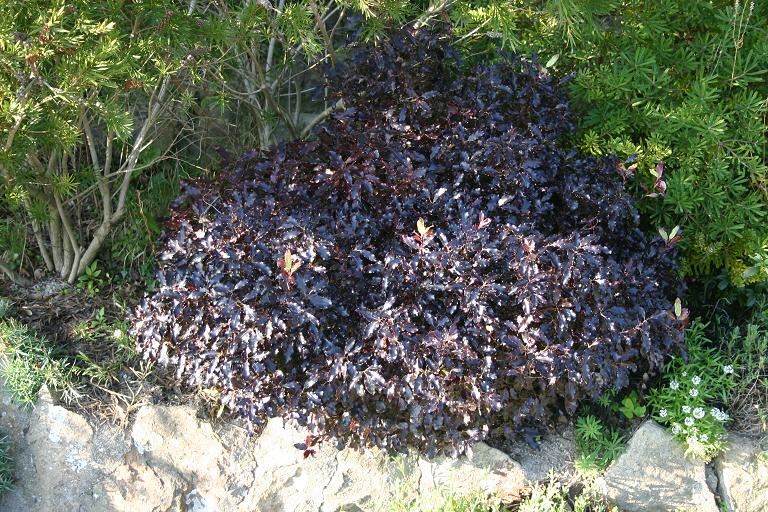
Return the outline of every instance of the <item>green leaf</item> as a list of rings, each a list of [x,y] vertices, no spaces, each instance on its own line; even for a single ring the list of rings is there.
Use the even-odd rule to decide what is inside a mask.
[[[756,275],[760,272],[760,268],[756,266],[753,266],[748,268],[742,273],[742,277],[746,279],[753,277]]]
[[[549,59],[545,65],[546,68],[550,68],[556,64],[560,57],[560,53],[554,55]]]

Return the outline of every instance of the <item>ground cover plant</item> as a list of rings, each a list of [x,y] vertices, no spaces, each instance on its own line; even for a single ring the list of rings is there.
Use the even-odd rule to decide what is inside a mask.
[[[734,384],[731,388],[728,398],[728,405],[734,420],[731,426],[736,432],[768,439],[768,311],[764,303],[759,305],[754,313],[743,326],[735,326],[728,317],[721,318],[726,324],[716,331],[721,337],[723,355],[732,365],[734,372]]]
[[[153,393],[158,392],[156,383],[151,376],[151,366],[136,357],[134,342],[128,335],[126,307],[121,298],[115,296],[105,300],[103,296],[89,294],[85,291],[70,288],[56,296],[39,295],[39,290],[15,296],[13,302],[0,296],[0,377],[9,396],[17,404],[33,407],[38,398],[40,389],[45,386],[55,401],[102,422],[125,425],[131,411]]]
[[[74,397],[77,393],[72,384],[72,370],[61,348],[39,336],[26,326],[13,319],[0,320],[0,374],[11,397],[17,402],[24,405],[31,405],[36,401],[38,392],[43,385],[47,385],[68,397]]]
[[[597,398],[605,388],[625,388],[634,373],[658,371],[668,353],[681,347],[682,323],[671,303],[680,292],[670,244],[643,236],[618,162],[581,157],[557,142],[573,128],[567,102],[558,82],[533,65],[513,59],[463,75],[457,55],[438,36],[409,31],[378,47],[361,49],[329,75],[329,88],[348,108],[319,125],[314,141],[283,144],[261,157],[256,152],[243,155],[231,169],[226,185],[199,182],[188,185],[168,225],[155,289],[135,312],[133,331],[143,356],[169,366],[181,383],[220,389],[223,403],[254,424],[279,415],[298,420],[314,433],[303,447],[309,455],[316,440],[330,437],[355,445],[374,445],[400,451],[410,444],[430,453],[458,454],[490,434],[508,436],[573,413],[582,398]]]
[[[606,469],[622,452],[626,441],[623,435],[616,429],[607,426],[598,418],[591,414],[585,414],[576,419],[574,429],[576,444],[580,456],[575,462],[575,466],[580,473],[586,477],[592,476]]]
[[[674,357],[668,362],[665,371],[664,384],[650,393],[649,402],[653,409],[653,417],[661,423],[670,427],[670,432],[686,446],[686,453],[708,461],[722,451],[726,443],[726,426],[730,419],[728,413],[723,410],[729,402],[730,392],[734,385],[734,362],[717,351],[706,337],[704,324],[697,320],[687,332],[686,343],[688,350],[688,358]]]

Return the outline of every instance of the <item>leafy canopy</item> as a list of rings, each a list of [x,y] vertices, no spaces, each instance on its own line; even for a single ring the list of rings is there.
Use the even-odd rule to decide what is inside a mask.
[[[607,388],[628,386],[633,373],[660,369],[666,354],[680,347],[682,332],[671,301],[680,287],[672,257],[675,249],[659,238],[645,238],[616,161],[581,157],[558,143],[572,128],[571,114],[560,84],[540,67],[511,58],[464,73],[458,56],[439,35],[410,30],[374,47],[360,49],[329,74],[329,90],[348,107],[316,127],[315,140],[289,142],[266,153],[246,152],[219,183],[188,183],[167,227],[155,289],[134,312],[133,329],[141,354],[168,366],[181,384],[217,388],[225,405],[253,424],[277,415],[298,420],[313,432],[304,449],[323,438],[399,450],[411,445],[430,453],[458,454],[489,435],[511,436],[573,412],[582,398],[596,398]]]

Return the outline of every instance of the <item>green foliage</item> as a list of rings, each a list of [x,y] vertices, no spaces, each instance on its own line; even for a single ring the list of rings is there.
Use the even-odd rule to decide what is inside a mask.
[[[765,115],[768,90],[762,76],[768,66],[768,15],[763,4],[752,16],[744,15],[745,1],[738,11],[722,2],[693,1],[682,4],[673,2],[637,3],[620,11],[622,28],[601,38],[600,64],[578,75],[571,88],[576,101],[587,112],[582,128],[582,147],[598,154],[604,147],[622,157],[637,153],[639,178],[649,187],[656,178],[650,174],[660,160],[665,162],[667,192],[659,197],[646,197],[642,205],[654,226],[669,228],[679,224],[683,229],[684,270],[689,274],[711,273],[721,267],[727,268],[735,285],[767,279],[768,273],[745,274],[754,255],[764,252],[768,236],[765,219],[767,198],[766,191]],[[736,20],[744,20],[734,34]]]
[[[0,218],[0,260],[5,261],[9,266],[15,270],[21,268],[24,255],[26,248],[26,231],[24,226],[14,221],[9,212],[8,216],[4,218]],[[0,209],[0,216],[2,211]]]
[[[534,486],[531,496],[529,497],[520,505],[519,512],[567,512],[571,510],[567,500],[567,489],[555,481],[553,481],[545,485],[538,485]]]
[[[162,133],[162,122],[184,113],[170,98],[200,81],[204,64],[203,37],[198,18],[187,12],[187,3],[165,0],[139,3],[37,0],[22,3],[2,0],[0,4],[0,123],[4,127],[0,150],[0,195],[8,204],[7,214],[15,229],[0,229],[0,239],[18,239],[18,229],[34,231],[36,244],[26,249],[35,256],[31,264],[41,264],[73,283],[95,257],[110,229],[126,214],[125,198],[133,178],[144,168],[152,164],[141,156],[149,154],[153,139]],[[178,137],[158,142],[157,159],[169,152]],[[27,262],[12,260],[20,253],[14,246],[4,257],[17,269]]]
[[[10,455],[10,440],[0,432],[0,499],[2,499],[3,495],[9,491],[13,483],[13,472],[12,461]]]
[[[649,396],[649,404],[653,411],[653,418],[663,424],[669,426],[674,437],[686,445],[686,454],[708,461],[724,449],[726,438],[725,425],[730,419],[727,413],[717,408],[728,402],[735,378],[736,363],[714,348],[712,343],[705,335],[706,325],[696,320],[688,330],[686,338],[688,350],[687,361],[678,356],[672,359],[665,365],[664,384],[652,391]]]
[[[74,335],[79,344],[90,347],[100,347],[102,352],[107,351],[107,355],[98,357],[93,353],[93,349],[86,351],[79,351],[75,358],[73,369],[73,375],[83,383],[103,389],[111,388],[119,383],[119,376],[121,371],[135,363],[137,359],[133,340],[127,334],[130,325],[127,319],[120,320],[108,317],[104,307],[98,309],[92,319],[78,323],[74,329]]]
[[[0,320],[6,317],[12,312],[13,308],[13,302],[9,299],[4,297],[0,297]]]
[[[90,296],[94,296],[99,293],[105,282],[102,276],[102,271],[98,267],[98,261],[94,261],[85,268],[85,272],[79,277],[77,286],[78,288],[86,291]]]
[[[738,430],[757,436],[768,435],[768,308],[763,307],[756,312],[743,327],[735,327],[729,322],[722,332],[723,345],[722,350],[726,359],[733,362],[735,384],[731,390],[728,403]]]
[[[504,507],[500,500],[482,495],[478,494],[474,494],[466,496],[460,495],[447,494],[440,497],[431,497],[428,499],[421,499],[415,495],[411,499],[406,502],[398,501],[393,501],[388,504],[387,511],[390,512],[506,512],[511,509]]]
[[[381,510],[388,512],[505,512],[509,510],[499,498],[478,492],[461,494],[446,488],[439,488],[427,494],[421,492],[418,481],[415,477],[412,468],[417,462],[412,456],[398,456],[394,460],[398,467],[400,482],[386,504]]]
[[[3,356],[0,360],[0,375],[4,380],[12,398],[17,402],[24,405],[32,405],[36,399],[38,392],[44,384],[59,392],[66,398],[73,398],[78,395],[73,385],[71,363],[51,342],[36,335],[32,330],[12,319],[0,321],[0,352]]]
[[[601,496],[597,487],[593,481],[587,481],[583,489],[570,501],[568,487],[557,480],[554,475],[550,475],[549,482],[545,484],[538,484],[533,487],[531,495],[519,505],[518,512],[618,512],[618,508],[608,505]]]
[[[455,493],[448,489],[426,496],[419,493],[416,485],[406,479],[383,510],[390,512],[510,512],[514,511],[523,512],[618,512],[618,508],[607,505],[593,481],[587,481],[581,490],[570,497],[568,486],[561,482],[551,473],[546,484],[534,484],[529,495],[516,504],[508,504],[496,497],[478,493],[463,495]]]
[[[624,447],[626,441],[618,432],[603,425],[602,421],[592,415],[588,414],[578,418],[575,427],[576,444],[579,451],[579,457],[575,464],[579,472],[587,476],[593,475],[607,468],[614,459],[620,454]]]
[[[623,398],[617,410],[622,413],[627,419],[631,420],[635,418],[641,418],[645,416],[646,412],[646,407],[639,404],[639,400],[635,391],[632,391],[627,397]]]

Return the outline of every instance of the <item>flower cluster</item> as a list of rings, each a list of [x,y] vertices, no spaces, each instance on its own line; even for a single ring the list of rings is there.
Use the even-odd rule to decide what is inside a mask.
[[[537,65],[510,58],[464,73],[460,58],[443,40],[428,33],[409,31],[371,49],[362,49],[333,71],[328,92],[347,107],[317,127],[312,141],[293,141],[264,153],[245,153],[218,183],[189,183],[167,227],[155,290],[136,310],[133,328],[141,354],[169,368],[181,384],[220,389],[224,405],[253,424],[278,415],[306,424],[316,440],[333,438],[349,444],[455,455],[490,435],[513,436],[575,412],[581,400],[598,397],[608,388],[626,389],[635,373],[657,373],[670,352],[680,353],[683,321],[672,312],[681,285],[671,249],[658,237],[645,236],[616,161],[584,158],[561,144],[575,126],[561,85]]]
[[[710,405],[714,402],[723,402],[728,389],[733,386],[733,365],[725,365],[721,354],[705,347],[708,343],[703,334],[704,325],[697,321],[687,332],[687,341],[689,356],[687,362],[680,357],[673,358],[666,367],[667,385],[655,390],[650,394],[649,401],[655,412],[654,416],[657,421],[670,427],[670,431],[674,436],[687,445],[688,452],[702,459],[709,460],[723,449],[725,437],[725,425],[730,420],[728,413]]]

